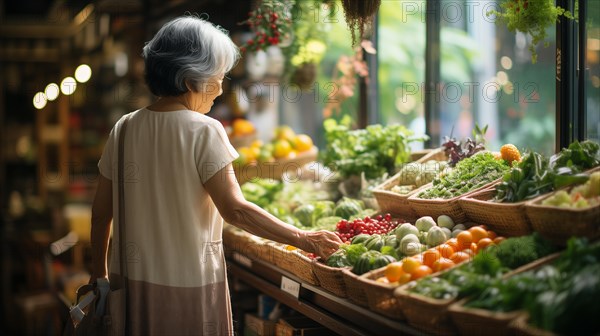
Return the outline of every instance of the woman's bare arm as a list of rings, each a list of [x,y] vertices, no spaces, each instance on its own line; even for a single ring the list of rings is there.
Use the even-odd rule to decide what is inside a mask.
[[[98,278],[107,277],[108,273],[107,266],[107,261],[108,245],[110,236],[111,222],[113,216],[112,193],[112,181],[108,179],[100,174],[98,185],[92,207],[91,239],[92,255],[92,273],[90,281],[94,281]]]
[[[334,233],[326,231],[313,232],[301,230],[283,222],[256,205],[245,200],[242,193],[231,164],[219,171],[205,183],[205,187],[225,221],[258,236],[282,243],[292,245],[308,252],[312,252],[325,259],[332,253],[336,251],[342,242]]]

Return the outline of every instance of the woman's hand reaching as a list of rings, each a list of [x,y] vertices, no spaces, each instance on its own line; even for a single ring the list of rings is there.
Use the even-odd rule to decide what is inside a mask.
[[[309,231],[304,231],[303,237],[303,243],[301,247],[305,251],[313,253],[325,260],[333,253],[338,250],[339,246],[343,243],[339,237],[335,233],[328,231],[322,230],[320,231],[311,232]]]

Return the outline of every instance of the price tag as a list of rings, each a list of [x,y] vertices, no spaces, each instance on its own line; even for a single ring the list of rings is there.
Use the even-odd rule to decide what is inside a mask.
[[[300,288],[300,283],[299,283],[288,278],[284,276],[282,276],[281,285],[281,290],[290,294],[296,298],[299,298]]]
[[[252,260],[247,257],[236,252],[234,252],[233,255],[233,259],[238,263],[248,268],[251,268],[252,266]]]

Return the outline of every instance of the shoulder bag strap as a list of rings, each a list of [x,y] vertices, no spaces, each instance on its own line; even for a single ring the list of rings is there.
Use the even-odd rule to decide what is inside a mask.
[[[119,133],[118,146],[118,208],[119,230],[119,246],[120,272],[122,285],[125,291],[125,325],[127,328],[128,316],[128,293],[127,267],[125,221],[125,207],[124,192],[125,194],[124,185],[125,181],[124,168],[124,144],[127,127],[130,115],[127,115],[124,120]]]

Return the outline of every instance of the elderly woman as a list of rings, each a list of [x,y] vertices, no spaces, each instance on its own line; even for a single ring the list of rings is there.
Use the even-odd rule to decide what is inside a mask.
[[[139,335],[196,334],[233,335],[229,294],[226,278],[226,267],[221,244],[223,220],[256,235],[301,248],[326,258],[337,249],[341,241],[331,231],[309,232],[300,230],[284,223],[257,206],[244,200],[231,164],[237,155],[220,123],[204,114],[210,111],[214,99],[222,93],[223,76],[235,65],[239,54],[237,48],[224,31],[203,20],[192,16],[177,18],[165,24],[143,50],[147,86],[158,99],[151,105],[130,113],[124,142],[126,225],[128,304],[128,333]],[[124,117],[113,126],[99,163],[100,177],[92,211],[92,279],[107,277],[118,279],[119,267],[118,244],[114,244],[110,270],[107,266],[108,245],[113,213],[115,228],[119,227],[117,212],[117,168],[118,139]]]

